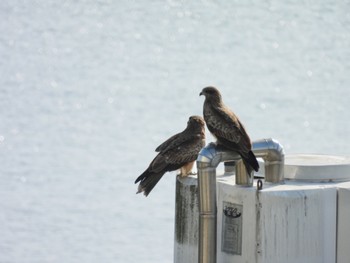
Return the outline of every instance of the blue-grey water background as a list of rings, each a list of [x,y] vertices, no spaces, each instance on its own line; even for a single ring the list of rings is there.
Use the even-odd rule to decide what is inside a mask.
[[[194,114],[201,115],[203,100],[198,94],[204,86],[215,85],[221,90],[225,101],[240,117],[252,139],[272,137],[284,144],[286,153],[316,153],[350,155],[349,97],[350,90],[350,1],[149,1],[108,0],[48,1],[5,0],[0,3],[0,262],[12,263],[63,262],[71,263],[92,262],[173,262],[173,248],[175,185],[175,173],[166,174],[148,198],[136,194],[135,178],[144,170],[155,155],[154,149],[164,140],[185,128],[188,117]],[[208,134],[208,141],[214,140]]]

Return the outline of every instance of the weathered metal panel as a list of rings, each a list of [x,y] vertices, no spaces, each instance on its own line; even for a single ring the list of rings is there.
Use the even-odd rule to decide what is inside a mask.
[[[288,181],[283,185],[277,185],[265,183],[261,192],[256,189],[257,181],[254,182],[254,187],[243,187],[235,185],[234,176],[217,176],[217,262],[222,263],[281,263],[336,263],[336,251],[339,263],[349,262],[350,254],[348,247],[350,243],[350,206],[350,182],[347,189],[340,189],[338,199],[338,214],[337,213],[337,188],[342,184],[328,183],[307,184]],[[198,237],[199,221],[196,177],[177,178],[177,188],[174,263],[198,263]],[[232,217],[236,217],[240,214],[242,222],[225,220],[226,214]],[[241,244],[233,244],[233,242],[241,242]],[[336,227],[338,215],[338,230]],[[338,247],[335,246],[338,239]]]
[[[336,188],[296,189],[292,186],[285,185],[276,188],[261,192],[259,200],[261,211],[259,230],[261,234],[261,251],[258,262],[279,262],[290,263],[294,262],[303,263],[336,263]]]
[[[242,206],[242,251],[241,255],[230,253],[226,249],[222,249],[222,234],[228,231],[232,231],[232,227],[228,225],[226,229],[224,224],[218,224],[218,262],[223,263],[229,262],[242,263],[248,262],[267,263],[292,263],[296,262],[315,263],[336,263],[336,216],[337,190],[334,185],[311,184],[307,185],[295,184],[276,185],[265,184],[262,191],[257,191],[255,183],[255,188],[246,188],[235,185],[232,177],[218,179],[218,222],[222,222],[223,211],[226,203],[238,204]]]
[[[198,263],[198,236],[199,220],[197,190],[197,179],[191,176],[183,178],[178,176],[176,182],[175,227],[174,257],[174,263],[181,263],[185,262],[190,263]]]
[[[256,216],[255,211],[255,190],[251,187],[242,187],[234,184],[234,176],[229,176],[227,177],[220,177],[218,180],[218,203],[217,201],[218,209],[218,238],[217,236],[218,243],[217,245],[218,249],[217,262],[221,263],[226,262],[244,263],[247,262],[256,262],[256,257],[255,253],[256,249],[255,238],[256,240],[255,221]],[[236,229],[232,228],[232,225],[228,224],[221,224],[224,220],[227,203],[234,204],[230,207],[240,208],[241,210],[235,212],[240,213],[242,222],[241,226],[237,221]],[[234,236],[234,232],[229,233],[236,230],[242,234],[241,239],[236,237],[236,240],[232,240],[232,242],[241,242],[241,244],[231,244],[236,247],[231,249],[237,251],[237,248],[240,248],[240,253],[232,253],[228,252],[227,243],[225,246],[222,236],[227,231],[229,235]],[[241,227],[241,229],[237,228]]]
[[[337,263],[350,263],[350,183],[343,183],[338,190],[338,212],[337,233]]]

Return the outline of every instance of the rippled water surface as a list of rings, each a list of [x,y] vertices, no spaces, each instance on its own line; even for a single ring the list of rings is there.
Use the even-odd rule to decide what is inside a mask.
[[[135,194],[137,187],[132,182],[144,170],[155,155],[154,150],[162,141],[185,128],[188,116],[202,113],[203,98],[198,96],[202,88],[213,84],[221,90],[225,101],[240,117],[253,140],[270,137],[277,139],[284,145],[286,153],[317,153],[350,155],[349,99],[350,95],[350,5],[348,1],[248,1],[186,1],[34,1],[6,0],[0,2],[0,162],[0,262],[65,262],[69,263],[94,262],[172,262],[173,250],[175,173],[166,174],[148,198]]]

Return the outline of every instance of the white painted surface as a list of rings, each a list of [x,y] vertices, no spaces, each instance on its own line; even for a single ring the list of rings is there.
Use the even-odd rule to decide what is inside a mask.
[[[218,196],[218,220],[217,218],[218,225],[217,234],[218,232],[217,243],[217,254],[218,262],[238,262],[236,263],[245,262],[255,262],[255,238],[256,228],[255,221],[256,217],[255,208],[255,192],[253,188],[245,188],[232,185],[227,181],[233,181],[234,177],[230,176],[228,177],[223,177],[218,180],[217,190]],[[232,203],[239,204],[243,205],[243,211],[242,215],[243,219],[242,228],[243,226],[242,235],[242,256],[233,256],[227,253],[221,252],[222,243],[221,236],[222,232],[223,210],[223,201],[227,201]]]
[[[184,177],[177,176],[176,183],[176,198],[177,202],[176,206],[174,244],[174,263],[198,263],[198,232],[199,224],[197,190],[197,178],[192,176]]]
[[[277,189],[262,191],[260,201],[262,205],[261,212],[260,228],[261,234],[261,259],[257,262],[283,262],[328,263],[335,262],[336,234],[336,188],[321,188],[315,189],[311,188],[306,190],[292,189],[285,190]]]
[[[338,212],[337,233],[337,263],[350,263],[350,183],[345,183],[340,186],[338,192]]]
[[[238,263],[242,262],[277,263],[281,262],[288,263],[300,262],[311,263],[328,263],[335,262],[336,246],[336,188],[334,184],[327,185],[323,184],[313,184],[305,185],[288,183],[284,185],[265,185],[257,196],[256,183],[254,188],[242,188],[235,185],[233,176],[218,180],[218,263],[233,262]],[[222,201],[228,201],[234,203],[243,204],[243,246],[242,255],[232,255],[221,252],[222,214]],[[260,219],[257,218],[256,204],[260,203]],[[260,243],[260,253],[256,253]]]
[[[234,182],[234,176],[218,176],[217,183],[218,202],[217,257],[217,263],[281,263],[331,263],[336,262],[337,241],[337,191],[339,187],[349,186],[350,183],[304,183],[289,181],[282,185],[263,184],[263,190],[257,193],[255,180],[254,187],[244,187],[236,186]],[[243,206],[242,241],[242,255],[233,255],[222,251],[223,201]],[[349,205],[350,195],[350,187],[341,190],[339,196],[341,211],[338,215],[341,228],[350,229],[349,225],[350,211]],[[175,243],[175,254],[182,253],[180,261],[180,257],[174,262],[196,262],[197,247],[193,244],[197,243],[192,240],[190,245]],[[338,259],[344,259],[341,263],[348,262],[348,247],[350,234],[345,230],[342,235],[338,236]],[[198,214],[191,212],[190,205],[186,209],[190,211],[184,219],[186,225],[192,224],[196,229],[187,229],[186,235],[190,239],[197,238]],[[176,182],[184,189],[184,198],[190,199],[190,195],[187,179]],[[190,178],[190,185],[194,184],[194,178]],[[260,217],[256,207],[260,207]],[[188,260],[183,256],[188,254]],[[339,246],[340,242],[344,246]],[[344,253],[340,257],[339,253]]]

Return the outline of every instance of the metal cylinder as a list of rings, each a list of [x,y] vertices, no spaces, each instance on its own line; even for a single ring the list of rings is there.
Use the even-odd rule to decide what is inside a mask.
[[[224,175],[226,176],[230,175],[234,175],[235,173],[235,168],[236,162],[234,161],[227,161],[229,162],[224,162]]]
[[[269,138],[270,139],[263,139],[256,141],[254,141],[253,146],[253,151],[256,156],[263,158],[265,165],[265,181],[272,183],[283,183],[284,179],[284,151],[282,145],[277,141],[273,139]]]
[[[237,185],[250,187],[253,186],[254,177],[253,175],[253,171],[251,175],[248,174],[245,166],[243,161],[242,160],[238,160],[236,164],[236,174],[235,181]]]
[[[217,245],[217,238],[216,233],[217,229],[216,192],[216,168],[220,162],[231,161],[237,161],[241,159],[238,153],[230,151],[213,143],[210,143],[200,151],[197,159],[198,179],[199,220],[198,263],[216,263]],[[284,154],[282,146],[278,142],[271,139],[264,139],[253,143],[253,151],[256,156],[264,159],[265,163],[265,180],[269,182],[276,183],[283,182],[284,176]],[[251,186],[253,182],[253,174],[250,179],[242,162],[238,162],[236,172],[239,176],[238,182],[243,184]]]
[[[198,169],[198,182],[199,204],[199,228],[198,257],[198,262],[203,263],[209,263],[216,262],[216,213],[217,215],[216,206],[216,167],[209,167],[204,163],[197,163]]]
[[[276,184],[277,183],[283,183],[284,181],[284,168],[282,164],[281,166],[281,162],[271,162],[265,161],[265,181],[268,182]]]
[[[216,230],[217,221],[216,223],[217,217],[212,215],[204,215],[202,214],[199,219],[199,242],[198,244],[200,253],[198,255],[198,262],[203,263],[215,263],[216,261],[217,254],[216,247],[216,241],[217,229]]]

